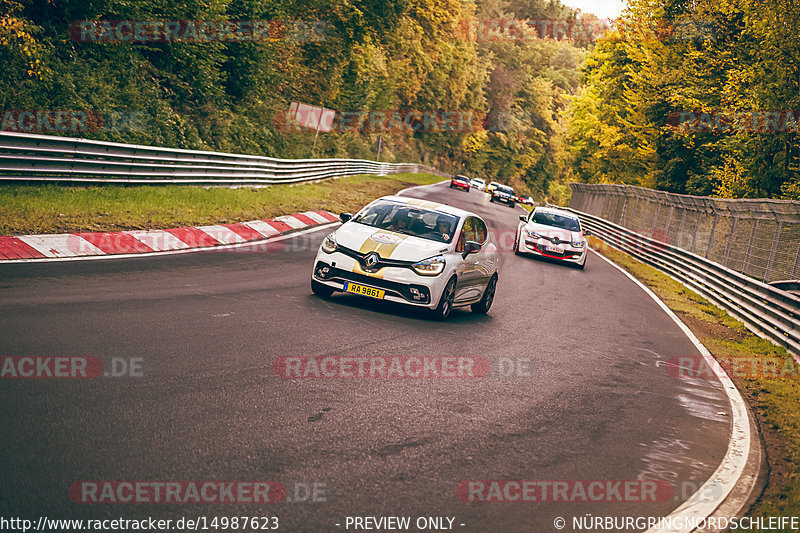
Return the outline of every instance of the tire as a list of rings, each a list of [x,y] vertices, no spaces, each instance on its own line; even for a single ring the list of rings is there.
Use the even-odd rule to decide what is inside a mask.
[[[493,302],[496,289],[497,280],[497,276],[493,275],[488,284],[480,301],[471,305],[471,310],[476,313],[484,314],[488,312]]]
[[[514,254],[519,256],[523,254],[519,251],[520,238],[520,235],[521,231],[519,229],[515,235],[514,250]]]
[[[490,202],[493,203],[494,201],[494,196],[491,196],[490,198]]]
[[[584,270],[586,262],[588,258],[588,254],[587,253],[587,258],[585,258],[583,263],[579,264],[576,264],[576,267],[581,270]]]
[[[515,208],[515,204],[514,202],[510,202],[509,205],[513,210]]]
[[[444,321],[450,316],[452,310],[455,293],[456,280],[455,276],[449,280],[442,293],[439,303],[436,308],[432,311],[432,315],[435,320]]]
[[[334,289],[317,281],[313,279],[311,281],[311,288],[313,293],[318,296],[326,298],[330,297],[333,293]]]

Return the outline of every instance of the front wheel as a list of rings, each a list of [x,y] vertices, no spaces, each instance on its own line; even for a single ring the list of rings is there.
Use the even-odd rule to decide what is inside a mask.
[[[514,251],[515,255],[521,255],[521,252],[519,251],[520,239],[520,231],[518,231],[515,235],[514,247]]]
[[[480,313],[484,314],[488,312],[492,304],[496,290],[497,278],[495,274],[490,280],[480,301],[471,305],[471,310],[476,313]]]
[[[490,202],[493,203],[494,201],[494,197],[492,197],[494,196],[490,197]]]
[[[456,278],[451,278],[444,289],[438,305],[432,312],[433,318],[439,321],[445,321],[449,317],[452,310],[453,302],[455,295]]]
[[[311,281],[311,288],[313,293],[321,297],[329,297],[334,293],[334,289],[313,279]]]
[[[512,202],[509,204],[512,209],[515,208],[515,204],[516,203]]]

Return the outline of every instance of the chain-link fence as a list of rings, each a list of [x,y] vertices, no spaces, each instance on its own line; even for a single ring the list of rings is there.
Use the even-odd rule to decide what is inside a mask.
[[[657,240],[674,245],[762,281],[800,280],[800,202],[763,199],[724,199],[676,194],[633,186],[613,184],[590,184],[572,183],[571,208],[600,217]]]

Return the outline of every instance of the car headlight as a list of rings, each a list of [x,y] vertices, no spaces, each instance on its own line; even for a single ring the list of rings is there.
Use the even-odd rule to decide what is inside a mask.
[[[423,260],[412,265],[413,270],[417,273],[421,275],[434,276],[439,274],[444,270],[445,260],[443,256],[439,255],[428,259]]]
[[[527,231],[527,234],[532,238],[537,239],[539,238],[538,234],[534,231]]]
[[[332,253],[336,251],[338,246],[335,240],[334,233],[331,233],[325,238],[320,248],[326,253]]]
[[[579,248],[583,248],[585,244],[585,242],[583,241],[572,241],[571,244],[574,247]]]

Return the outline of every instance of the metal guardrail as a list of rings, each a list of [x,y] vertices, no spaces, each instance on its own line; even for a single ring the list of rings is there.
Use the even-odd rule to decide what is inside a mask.
[[[753,332],[786,348],[800,363],[800,297],[742,274],[703,257],[675,246],[653,239],[598,217],[573,209],[568,209],[579,216],[583,226],[611,247],[624,252],[670,275],[739,319]]]
[[[593,184],[571,183],[572,193],[570,203],[571,207],[675,245],[736,271],[765,282],[800,279],[800,202],[769,199],[726,199],[678,194],[621,184]]]
[[[86,139],[10,132],[0,132],[0,181],[34,181],[156,184],[161,183],[200,184],[266,184],[295,183],[320,179],[365,174],[385,175],[408,172],[426,172],[444,177],[450,176],[431,167],[419,164],[387,163],[357,159],[283,159],[230,153],[176,149],[99,141]]]

